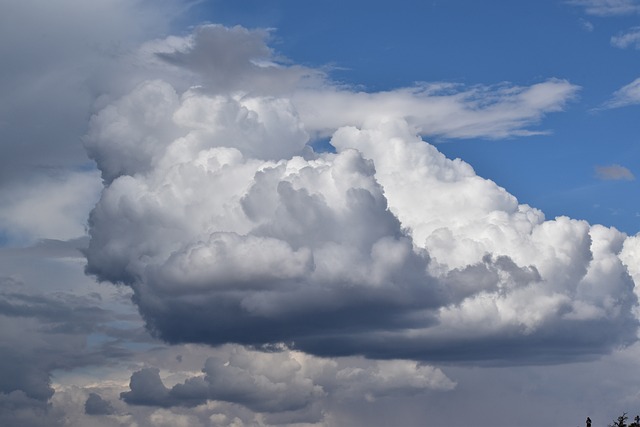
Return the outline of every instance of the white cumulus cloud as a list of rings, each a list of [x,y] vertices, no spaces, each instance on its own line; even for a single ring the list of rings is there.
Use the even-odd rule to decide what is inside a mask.
[[[105,189],[90,218],[89,272],[101,279],[129,285],[149,329],[168,342],[235,343],[262,347],[283,343],[296,350],[320,356],[364,355],[371,358],[425,361],[462,360],[472,362],[514,360],[552,363],[597,355],[635,340],[636,329],[633,255],[621,256],[627,237],[621,232],[564,217],[546,221],[542,212],[520,203],[506,190],[476,175],[472,167],[460,160],[450,160],[421,138],[426,135],[497,138],[534,133],[528,128],[548,113],[561,110],[578,88],[557,78],[530,86],[462,87],[439,83],[381,93],[365,93],[338,86],[311,70],[280,64],[266,44],[268,32],[205,25],[186,38],[156,42],[158,66],[189,73],[197,86],[183,88],[184,74],[168,72],[160,79],[144,81],[124,96],[109,103],[93,117],[85,145],[105,178]],[[315,138],[329,136],[335,152],[315,153],[310,146]],[[147,370],[140,378],[156,375]]]

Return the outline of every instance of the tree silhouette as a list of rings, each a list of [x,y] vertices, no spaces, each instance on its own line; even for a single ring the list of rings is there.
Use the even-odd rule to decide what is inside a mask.
[[[620,416],[611,424],[608,425],[608,427],[640,427],[640,416],[636,415],[633,422],[627,425],[626,422],[628,419],[626,411],[625,413],[624,413]]]
[[[626,412],[617,418],[617,419],[613,424],[609,424],[609,427],[628,427],[626,423],[626,420],[629,418],[626,416]]]

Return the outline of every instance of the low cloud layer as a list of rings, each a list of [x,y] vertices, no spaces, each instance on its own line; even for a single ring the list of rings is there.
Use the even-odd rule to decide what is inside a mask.
[[[205,25],[189,37],[155,42],[157,67],[166,67],[165,78],[146,81],[93,116],[85,145],[102,172],[105,188],[90,218],[89,272],[102,280],[129,285],[150,331],[169,342],[228,343],[269,346],[281,343],[309,354],[325,356],[363,355],[371,358],[504,363],[553,363],[592,357],[635,340],[637,323],[634,311],[638,240],[612,229],[562,217],[546,221],[542,212],[523,204],[491,181],[479,177],[467,163],[446,158],[421,138],[426,135],[493,138],[536,133],[527,128],[549,112],[559,111],[578,89],[566,81],[552,79],[529,87],[459,87],[439,84],[372,94],[337,87],[317,72],[280,64],[265,43],[266,33]],[[316,137],[328,135],[335,152],[315,153],[310,147]],[[136,378],[149,380],[159,388],[154,372],[145,371]],[[221,55],[220,44],[245,48]],[[197,86],[182,89],[186,72]]]
[[[455,384],[438,369],[408,361],[384,361],[372,362],[361,360],[338,361],[318,358],[301,353],[282,350],[268,353],[252,351],[236,346],[228,346],[219,350],[216,355],[207,359],[201,375],[191,377],[169,388],[164,385],[158,368],[147,368],[134,372],[130,381],[130,391],[121,393],[121,397],[127,404],[156,407],[193,407],[205,405],[209,401],[226,402],[240,405],[253,412],[263,414],[268,424],[286,424],[299,422],[314,423],[321,421],[324,416],[320,411],[321,401],[328,399],[360,399],[364,396],[371,401],[381,397],[410,395],[433,391],[444,391],[453,389]]]
[[[3,326],[0,330],[0,352],[3,362],[0,366],[0,426],[65,426],[66,411],[51,404],[57,393],[53,381],[54,371],[70,371],[75,369],[105,365],[115,360],[126,360],[132,352],[122,346],[126,336],[127,316],[121,314],[122,302],[115,310],[112,295],[119,295],[116,289],[90,287],[94,283],[82,274],[82,254],[77,248],[83,244],[82,240],[66,242],[48,240],[28,248],[18,249],[0,249],[0,320]],[[87,410],[96,412],[97,408],[93,401]]]

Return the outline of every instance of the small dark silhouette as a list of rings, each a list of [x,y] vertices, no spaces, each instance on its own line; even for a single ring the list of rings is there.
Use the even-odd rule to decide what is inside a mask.
[[[637,427],[636,423],[633,423],[629,426],[626,423],[626,422],[628,418],[626,414],[628,413],[624,412],[621,416],[617,417],[617,420],[613,422],[615,423],[609,425],[610,427]]]
[[[631,423],[627,424],[628,417],[626,411],[620,416],[618,416],[616,420],[613,421],[613,423],[607,425],[607,427],[640,427],[640,415],[636,415]],[[587,417],[586,422],[586,427],[592,427],[592,422],[590,418],[591,417]]]
[[[626,412],[617,418],[616,422],[614,422],[613,426],[616,427],[627,427],[626,422],[627,419]]]

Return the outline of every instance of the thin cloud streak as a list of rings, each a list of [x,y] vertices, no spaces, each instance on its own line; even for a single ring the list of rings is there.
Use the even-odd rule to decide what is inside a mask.
[[[612,109],[635,105],[640,103],[640,78],[638,78],[614,92],[610,100],[605,103],[600,109]]]
[[[634,14],[640,12],[640,3],[636,0],[568,0],[567,3],[575,6],[584,7],[587,14],[598,16],[610,16]]]

